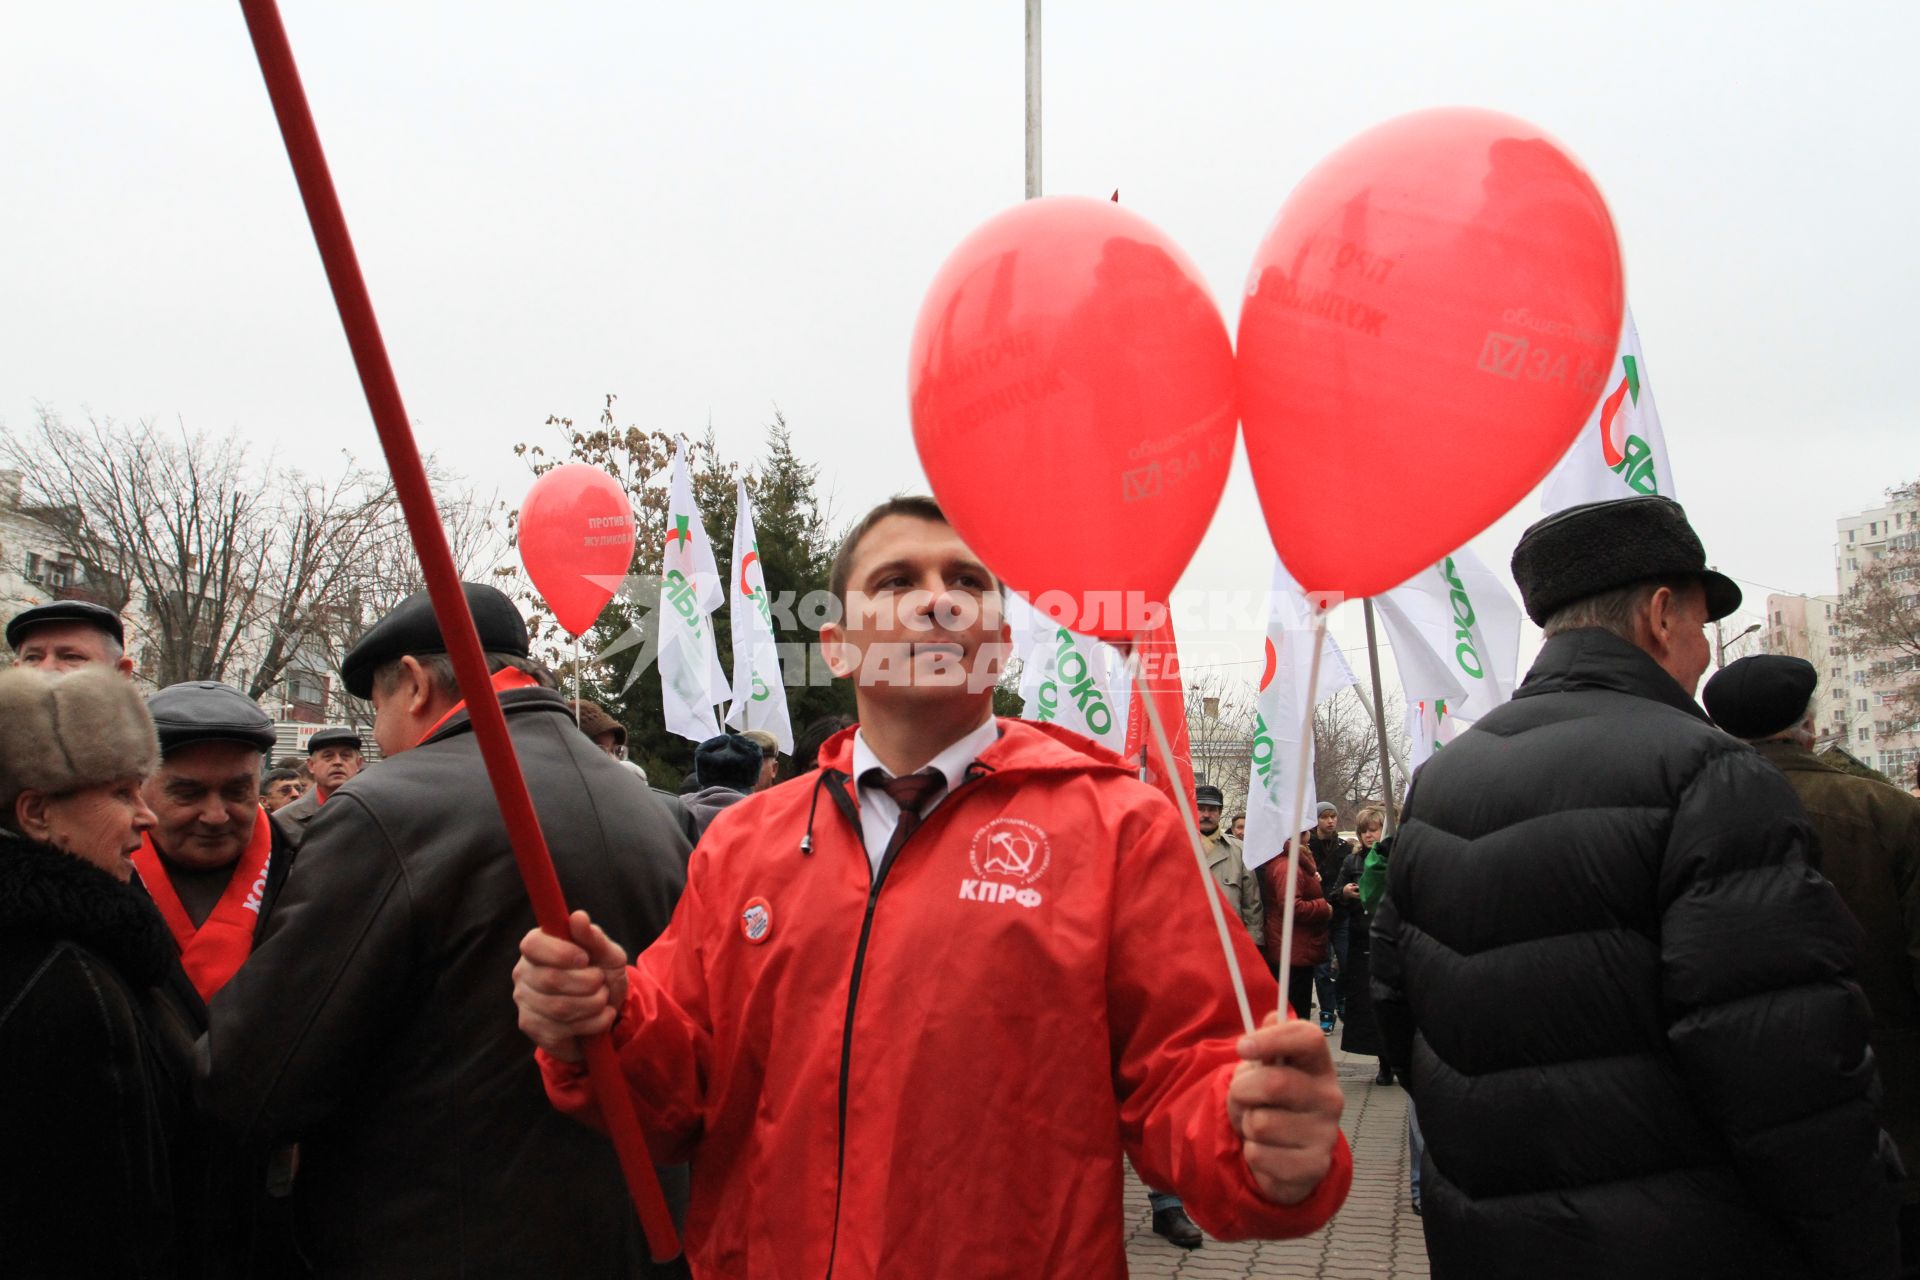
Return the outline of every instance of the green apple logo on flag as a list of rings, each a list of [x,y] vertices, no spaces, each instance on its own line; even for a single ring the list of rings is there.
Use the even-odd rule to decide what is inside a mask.
[[[1622,355],[1623,377],[1602,406],[1600,421],[1601,442],[1606,464],[1637,492],[1651,496],[1660,493],[1651,447],[1645,439],[1628,431],[1629,413],[1639,402],[1640,382],[1635,356]]]

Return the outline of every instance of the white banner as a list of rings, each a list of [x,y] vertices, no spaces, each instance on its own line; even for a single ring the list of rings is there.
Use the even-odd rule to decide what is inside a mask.
[[[1443,746],[1452,741],[1463,726],[1450,715],[1447,701],[1443,698],[1415,700],[1409,697],[1406,715],[1406,729],[1410,742],[1409,769],[1416,771]]]
[[[1468,546],[1376,599],[1375,603],[1391,643],[1403,693],[1408,702],[1445,700],[1450,714],[1464,721],[1475,720],[1511,697],[1516,686],[1522,612],[1502,581]]]
[[[1019,689],[1026,719],[1054,723],[1083,735],[1118,754],[1125,754],[1132,680],[1122,654],[1102,641],[1075,633],[1049,620],[1016,593],[1007,592],[1006,607],[1016,652],[1022,663]]]
[[[1295,793],[1302,729],[1308,729],[1306,713],[1311,665],[1312,608],[1297,583],[1280,562],[1276,561],[1270,594],[1265,659],[1258,697],[1244,845],[1245,862],[1250,870],[1276,857],[1287,839]],[[1325,636],[1316,705],[1358,682],[1329,633]],[[1310,826],[1313,820],[1312,753],[1310,745],[1306,773],[1309,780],[1308,809],[1302,820]]]
[[[1655,495],[1678,499],[1672,472],[1635,325],[1630,310],[1624,322],[1620,346],[1599,405],[1544,485],[1542,506],[1549,514],[1581,503]]]
[[[777,639],[767,598],[746,485],[742,479],[737,485],[735,526],[732,557],[733,587],[731,614],[733,671],[732,684],[738,692],[726,722],[732,728],[763,730],[773,735],[783,753],[792,754],[793,739],[786,693],[778,658]]]
[[[731,693],[720,665],[710,616],[724,601],[724,591],[710,541],[695,505],[690,477],[682,450],[676,445],[670,472],[668,522],[663,559],[663,579],[659,613],[659,662],[666,729],[698,743],[719,733],[716,705],[727,700]]]

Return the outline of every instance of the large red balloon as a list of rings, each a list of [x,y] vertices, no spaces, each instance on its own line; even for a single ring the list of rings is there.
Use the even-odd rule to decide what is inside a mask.
[[[967,238],[944,263],[922,303],[911,346],[909,382],[915,443],[936,497],[958,532],[993,571],[1050,616],[1087,634],[1127,634],[1140,623],[1103,607],[1101,598],[1117,591],[1163,601],[1187,565],[1218,504],[1231,461],[1235,422],[1233,358],[1226,329],[1193,264],[1170,239],[1138,215],[1110,201],[1073,197],[1030,200],[990,219]]]
[[[1483,110],[1451,108],[1406,115],[1362,134],[1320,163],[1289,196],[1254,259],[1238,331],[1239,397],[1248,453],[1273,543],[1305,590],[1368,597],[1392,587],[1464,544],[1524,497],[1568,448],[1603,391],[1621,329],[1625,291],[1614,223],[1585,169],[1541,130],[1519,119]],[[1331,488],[1364,493],[1362,504],[1333,519],[1317,496]]]
[[[518,543],[525,569],[559,623],[570,635],[579,636],[592,627],[632,563],[636,534],[630,499],[618,481],[595,466],[574,463],[558,466],[537,478],[524,500],[518,519]]]

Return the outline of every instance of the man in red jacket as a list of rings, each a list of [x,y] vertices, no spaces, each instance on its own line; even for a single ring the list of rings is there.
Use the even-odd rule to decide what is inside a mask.
[[[826,743],[818,770],[753,796],[717,817],[691,861],[688,888],[667,931],[628,968],[623,950],[577,912],[572,942],[529,932],[514,977],[521,1026],[536,1043],[549,1095],[563,1111],[594,1118],[576,1037],[610,1030],[658,1160],[694,1162],[686,1242],[696,1275],[718,1277],[1123,1276],[1122,1157],[1150,1183],[1178,1192],[1199,1224],[1223,1238],[1300,1236],[1322,1226],[1346,1198],[1352,1160],[1337,1125],[1343,1101],[1319,1030],[1272,1016],[1255,1035],[1243,1033],[1203,892],[1219,892],[1196,868],[1177,811],[1114,755],[1055,728],[991,716],[992,685],[1006,645],[995,582],[928,499],[902,498],[877,507],[847,538],[832,571],[843,620],[821,628],[822,651],[836,675],[856,680],[861,723]],[[1249,937],[1234,929],[1235,956],[1257,1010],[1273,1010],[1279,995]]]

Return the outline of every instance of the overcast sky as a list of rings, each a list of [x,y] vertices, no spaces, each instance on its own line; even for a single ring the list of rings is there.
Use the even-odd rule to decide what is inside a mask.
[[[897,490],[923,487],[907,424],[905,353],[920,296],[951,247],[1024,190],[1022,4],[494,4],[286,0],[286,20],[419,438],[481,486],[515,499],[528,481],[509,446],[538,437],[550,412],[592,420],[606,391],[622,396],[622,421],[697,433],[710,419],[730,456],[748,456],[777,404],[846,516]],[[1250,256],[1291,185],[1321,156],[1363,128],[1413,108],[1466,102],[1539,122],[1584,160],[1610,201],[1680,495],[1720,566],[1743,579],[1756,618],[1767,586],[1831,592],[1833,520],[1920,473],[1920,255],[1914,252],[1920,7],[1891,4],[1151,4],[1048,0],[1045,18],[1046,191],[1120,195],[1198,261],[1232,329]],[[28,426],[37,408],[243,431],[289,464],[326,469],[341,449],[376,458],[378,449],[236,5],[99,3],[9,6],[0,38],[0,423]],[[1243,459],[1183,589],[1263,589],[1271,557]],[[1302,476],[1331,521],[1364,521],[1364,476]],[[1475,543],[1498,566],[1539,505],[1531,496]],[[1194,664],[1257,656],[1252,634],[1194,636]]]

